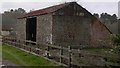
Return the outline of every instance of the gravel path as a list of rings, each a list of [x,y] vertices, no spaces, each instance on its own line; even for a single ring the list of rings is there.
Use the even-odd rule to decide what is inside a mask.
[[[7,60],[3,60],[1,61],[0,62],[0,67],[3,66],[19,66]]]
[[[0,67],[5,66],[19,66],[7,60],[0,60]],[[2,36],[0,36],[0,44],[2,44]]]

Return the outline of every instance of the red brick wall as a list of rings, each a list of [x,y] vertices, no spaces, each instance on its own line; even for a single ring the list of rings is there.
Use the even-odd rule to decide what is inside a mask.
[[[109,48],[110,44],[109,43],[111,42],[107,42],[111,40],[109,38],[111,33],[110,32],[106,27],[106,26],[99,21],[100,20],[94,19],[92,23],[91,24],[91,45],[94,47],[98,47],[98,46],[102,47],[106,46],[104,47],[108,46]],[[107,45],[104,45],[105,44]]]

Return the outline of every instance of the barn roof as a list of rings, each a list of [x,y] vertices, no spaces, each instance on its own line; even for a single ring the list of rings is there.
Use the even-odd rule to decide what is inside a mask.
[[[32,16],[36,16],[49,13],[54,12],[65,6],[70,4],[71,3],[77,3],[75,2],[67,2],[69,3],[65,3],[57,5],[56,5],[42,9],[30,12],[21,17],[20,18],[23,18]],[[19,19],[19,18],[18,18],[18,19]]]
[[[56,11],[72,3],[76,3],[77,4],[76,2],[68,2],[66,3],[61,4],[57,5],[56,5],[42,9],[34,11],[27,13],[21,17],[17,18],[19,19],[28,17],[41,15],[51,13]],[[100,23],[111,33],[113,33],[104,25],[106,24],[104,24],[99,20]],[[95,18],[98,20],[95,16],[93,16],[90,12],[85,9],[86,8],[80,7],[82,8]],[[79,4],[79,6],[80,6],[80,5]]]

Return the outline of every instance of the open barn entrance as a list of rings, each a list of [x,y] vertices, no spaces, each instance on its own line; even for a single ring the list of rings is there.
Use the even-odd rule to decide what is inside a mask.
[[[28,40],[36,42],[36,24],[37,26],[36,21],[36,17],[31,17],[33,18],[27,18],[26,25],[26,40]]]

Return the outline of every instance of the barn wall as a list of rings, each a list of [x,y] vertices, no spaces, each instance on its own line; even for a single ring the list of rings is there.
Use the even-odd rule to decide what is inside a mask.
[[[111,47],[111,46],[110,43],[111,45],[110,40],[111,42],[110,37],[110,33],[106,28],[99,20],[96,19],[95,18],[91,24],[91,46],[96,47]]]
[[[61,15],[74,16],[82,16],[83,18],[83,16],[87,18],[92,16],[91,15],[86,9],[85,9],[79,5],[75,3],[72,3],[58,10],[53,14],[56,15]]]
[[[66,45],[69,44],[73,45],[75,47],[79,46],[81,47],[90,46],[90,45],[94,47],[103,46],[100,41],[102,40],[103,41],[107,39],[110,34],[110,33],[103,24],[102,24],[96,19],[87,11],[83,8],[75,3],[70,4],[52,13],[42,15],[38,16],[37,17],[37,33],[36,38],[37,43],[49,43]],[[19,19],[18,21],[18,25],[17,25],[18,30],[17,35],[18,35],[18,39],[24,39],[25,41],[26,35],[25,37],[26,25],[26,19]]]
[[[103,41],[108,39],[109,37],[107,36],[110,36],[110,33],[103,24],[99,23],[101,22],[99,21],[94,17],[90,13],[80,6],[76,4],[73,3],[73,4],[67,6],[63,8],[62,8],[56,12],[54,13],[53,18],[53,39],[54,43],[58,43],[56,44],[63,42],[61,43],[69,44],[73,44],[74,46],[77,45],[75,46],[79,45],[78,46],[82,45],[82,47],[89,46],[87,47],[91,46],[90,47],[106,46],[107,45],[99,44],[101,43],[97,41],[103,40]]]
[[[26,40],[26,19],[24,18],[22,19],[18,19],[17,24],[17,29],[16,27],[17,31],[16,34],[17,32],[16,36],[19,41],[19,39]]]
[[[77,46],[81,46],[79,45],[86,46],[90,44],[90,26],[91,18],[90,20],[91,14],[89,13],[80,6],[75,3],[72,4],[68,5],[62,8],[54,13],[53,14],[53,42],[57,44],[61,44],[62,43],[67,44],[71,44],[76,47]]]
[[[90,23],[89,25],[90,19],[88,18],[83,18],[79,16],[58,16],[54,15],[53,18],[53,39],[54,43],[59,44],[64,43],[61,45],[66,44],[71,44],[75,46],[84,45],[85,46],[89,44],[90,42],[89,43],[90,39],[90,28],[89,30],[90,26]]]
[[[52,15],[51,14],[47,14],[45,15],[41,15],[37,17],[37,36],[36,34],[37,38],[36,38],[38,43],[47,43],[45,42],[50,43],[52,43]]]

